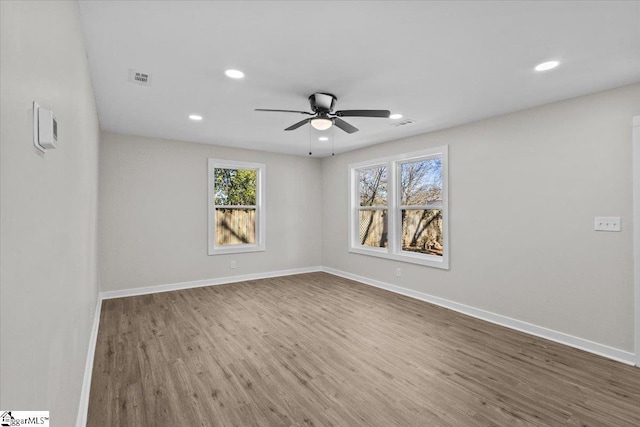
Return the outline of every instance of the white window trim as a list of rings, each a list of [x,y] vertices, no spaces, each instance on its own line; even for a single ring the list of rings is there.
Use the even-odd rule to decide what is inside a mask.
[[[230,254],[239,253],[257,252],[266,250],[265,234],[266,216],[266,183],[265,179],[266,169],[266,164],[236,161],[232,161],[208,158],[208,172],[207,176],[208,184],[208,193],[207,197],[208,203],[208,255]],[[216,245],[216,236],[215,201],[213,196],[215,183],[214,182],[214,170],[217,168],[236,169],[252,169],[257,171],[257,193],[255,209],[256,209],[256,244],[225,245],[224,246]]]
[[[349,231],[348,248],[349,252],[444,269],[449,269],[449,218],[448,197],[448,145],[423,150],[350,164],[348,168],[350,182]],[[410,160],[416,160],[430,157],[442,157],[442,193],[443,239],[443,255],[440,256],[403,251],[397,236],[401,235],[401,217],[398,213],[404,207],[400,205],[401,195],[397,187],[400,172],[397,166]],[[388,248],[372,247],[361,245],[357,233],[359,229],[358,219],[359,201],[359,184],[357,171],[364,168],[387,165],[387,194]]]

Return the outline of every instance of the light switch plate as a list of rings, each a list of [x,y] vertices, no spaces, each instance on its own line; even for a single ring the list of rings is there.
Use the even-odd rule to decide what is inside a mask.
[[[620,224],[621,222],[620,217],[595,217],[594,224],[594,231],[603,231],[618,232],[622,230]]]

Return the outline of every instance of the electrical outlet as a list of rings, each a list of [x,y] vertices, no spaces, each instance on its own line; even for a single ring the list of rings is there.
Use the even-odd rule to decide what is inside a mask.
[[[401,277],[402,275],[402,273],[401,268],[397,268],[396,271],[396,277]]]
[[[236,261],[234,260],[230,262],[230,267],[231,269],[235,269],[236,267]]]
[[[621,231],[621,222],[620,217],[595,217],[594,222],[594,230],[598,231],[602,231],[617,232]]]

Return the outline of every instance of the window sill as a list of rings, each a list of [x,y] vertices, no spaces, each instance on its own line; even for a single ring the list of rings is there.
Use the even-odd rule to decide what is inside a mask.
[[[227,247],[220,247],[212,249],[209,249],[208,254],[210,256],[216,255],[233,254],[247,253],[256,252],[263,252],[267,249],[263,246],[255,245],[231,245]]]
[[[409,252],[405,252],[400,254],[390,253],[386,250],[381,248],[370,248],[372,249],[357,247],[350,247],[348,252],[388,259],[401,262],[415,264],[447,270],[449,270],[449,265],[448,260],[445,260],[446,255],[441,257],[430,255],[420,255]]]

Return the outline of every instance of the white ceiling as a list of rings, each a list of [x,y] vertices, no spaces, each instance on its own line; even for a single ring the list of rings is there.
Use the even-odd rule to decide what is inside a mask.
[[[286,133],[282,129],[306,117],[295,114],[255,112],[254,108],[309,110],[308,95],[319,90],[337,95],[337,109],[389,109],[417,122],[396,128],[391,119],[348,118],[361,131],[351,135],[334,130],[336,153],[421,133],[640,81],[640,1],[471,2],[330,1],[300,2],[83,1],[80,6],[101,128],[106,131],[306,155],[312,138],[314,155],[328,155],[331,143],[319,143],[306,126]],[[129,69],[152,73],[152,85],[146,88],[128,82]],[[562,62],[557,69],[543,73],[532,70],[537,63],[555,59]],[[229,68],[241,69],[247,76],[241,80],[228,79],[223,72]],[[204,116],[203,122],[192,122],[186,117],[193,112]]]

